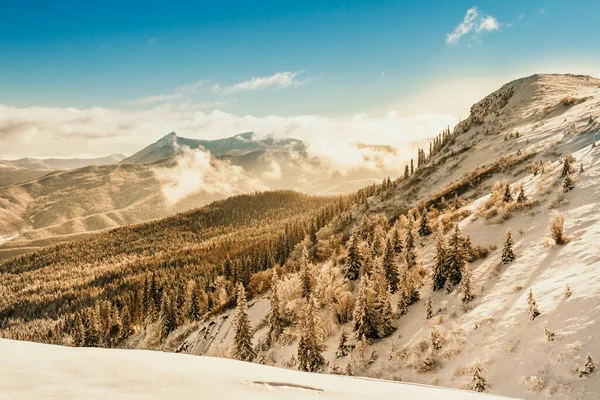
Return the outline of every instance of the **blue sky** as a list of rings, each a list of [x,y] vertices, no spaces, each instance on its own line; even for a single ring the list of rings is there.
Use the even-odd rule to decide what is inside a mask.
[[[33,106],[46,108],[90,110],[100,108],[122,113],[136,113],[155,107],[187,107],[189,119],[194,111],[208,113],[216,110],[233,115],[254,117],[318,115],[328,118],[353,118],[362,112],[371,116],[396,115],[407,118],[426,113],[466,116],[470,104],[507,81],[537,72],[570,72],[600,75],[599,28],[600,2],[588,1],[432,1],[412,2],[390,1],[182,1],[60,1],[2,0],[0,16],[0,104],[16,112]],[[171,131],[186,125],[182,120]]]

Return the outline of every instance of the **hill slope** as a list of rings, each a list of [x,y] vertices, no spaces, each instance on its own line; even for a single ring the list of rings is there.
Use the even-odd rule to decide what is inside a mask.
[[[101,398],[122,399],[140,398],[149,399],[163,399],[168,398],[191,399],[203,398],[214,399],[322,399],[363,398],[394,399],[402,398],[440,400],[462,399],[467,400],[492,399],[497,397],[424,386],[338,376],[328,376],[311,374],[223,359],[180,355],[158,352],[122,350],[80,349],[21,342],[0,339],[0,351],[7,359],[0,366],[4,395],[21,399]]]

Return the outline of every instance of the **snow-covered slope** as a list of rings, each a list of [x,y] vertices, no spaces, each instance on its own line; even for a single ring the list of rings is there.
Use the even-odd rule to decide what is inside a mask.
[[[396,319],[397,330],[389,337],[375,341],[367,350],[374,355],[358,374],[366,376],[461,388],[470,379],[473,364],[479,364],[489,384],[488,392],[516,397],[535,398],[600,399],[600,372],[582,378],[577,374],[588,354],[599,361],[600,275],[600,149],[593,146],[600,132],[600,80],[587,77],[564,75],[537,75],[510,83],[474,106],[472,116],[454,129],[463,131],[451,148],[454,155],[421,178],[416,176],[390,193],[370,199],[367,213],[383,212],[390,218],[427,199],[446,185],[466,178],[469,171],[491,165],[503,156],[521,154],[526,161],[500,168],[490,177],[473,184],[464,194],[463,218],[458,220],[461,230],[470,237],[475,245],[495,246],[488,257],[471,264],[476,300],[464,305],[458,290],[448,294],[443,291],[431,292],[431,277],[426,278],[419,302],[409,308],[409,313]],[[194,354],[223,354],[223,344],[231,343],[233,332],[229,317],[225,314],[203,325],[186,339],[188,351]],[[487,219],[480,211],[485,206],[494,181],[508,179],[515,197],[521,185],[532,204],[525,209],[508,212],[499,209],[498,215]],[[430,372],[419,372],[403,359],[423,341],[429,341],[433,330],[444,334],[445,344],[437,354],[439,365]],[[333,324],[326,306],[323,312],[326,350],[323,356],[343,372],[349,357],[336,358],[335,353],[341,332],[352,333],[352,322],[340,326]],[[290,344],[273,346],[264,356],[268,365],[288,365],[296,352],[296,340]],[[554,208],[564,213],[567,244],[559,247],[549,238],[548,227]],[[575,159],[572,176],[576,188],[565,194],[562,189],[561,160],[570,153]],[[507,230],[511,231],[515,239],[516,260],[508,265],[500,265],[500,254]],[[434,237],[420,239],[421,259],[425,268],[431,272],[434,253]],[[267,299],[258,299],[249,309],[252,324],[256,327],[269,311]],[[529,321],[527,299],[530,288],[542,314],[533,321]],[[425,299],[431,295],[436,316],[425,320]],[[255,331],[255,341],[266,335],[265,327]],[[554,333],[554,340],[547,341],[545,328]],[[536,163],[545,167],[534,174],[531,169]],[[571,297],[564,296],[567,283],[572,291]],[[317,265],[314,269],[341,267]],[[347,286],[356,295],[356,284]],[[357,223],[362,217],[362,210],[357,213]]]
[[[89,348],[72,348],[0,339],[0,399],[11,399],[203,399],[366,399],[373,398],[382,399],[475,400],[492,399],[497,397],[467,392],[417,385],[350,377],[312,374],[224,359],[138,350],[113,350]]]

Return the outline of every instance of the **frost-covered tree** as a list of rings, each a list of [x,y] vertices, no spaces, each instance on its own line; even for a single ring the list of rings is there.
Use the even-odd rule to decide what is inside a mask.
[[[563,245],[567,243],[568,239],[564,236],[563,232],[564,228],[564,214],[554,209],[551,214],[551,218],[550,222],[549,229],[551,236],[557,245]]]
[[[401,276],[399,291],[398,307],[400,315],[404,315],[408,311],[407,307],[413,304],[418,301],[420,297],[419,288],[414,275],[414,271],[408,269],[405,264],[402,269]]]
[[[416,255],[415,240],[413,230],[413,220],[411,216],[408,221],[409,221],[405,231],[404,245],[404,249],[406,264],[408,269],[412,269],[416,264]]]
[[[347,344],[348,338],[345,330],[342,330],[338,344],[338,347],[336,351],[336,357],[339,358],[343,357],[349,354],[351,347],[348,343]]]
[[[446,284],[445,285],[447,291],[449,292],[462,280],[462,270],[466,260],[466,253],[463,245],[463,241],[460,230],[456,224],[449,240],[448,245],[447,268]]]
[[[562,184],[563,192],[566,192],[564,193],[571,191],[574,187],[574,183],[570,176],[570,174],[567,174],[564,179],[563,186]]]
[[[268,316],[268,329],[269,327],[268,336],[270,343],[277,341],[283,331],[284,323],[281,315],[280,304],[280,300],[277,291],[278,278],[277,273],[273,273],[271,284],[271,288],[269,296],[270,310]]]
[[[385,290],[379,301],[379,309],[381,310],[380,321],[378,332],[379,332],[379,337],[386,337],[395,331],[396,328],[393,323],[394,319],[391,303],[391,293],[389,289]]]
[[[362,258],[360,252],[360,244],[359,235],[356,229],[354,229],[350,238],[348,241],[346,250],[348,254],[345,263],[345,277],[350,280],[356,280],[359,276],[362,262]]]
[[[252,333],[249,318],[247,311],[247,303],[245,290],[242,284],[240,282],[237,287],[237,300],[236,315],[233,321],[234,333],[233,353],[232,354],[235,359],[242,361],[253,361],[256,355],[252,345]]]
[[[361,278],[359,286],[358,293],[353,314],[353,330],[355,331],[357,340],[361,340],[364,336],[368,339],[377,338],[378,334],[378,329],[379,322],[375,307],[377,299],[376,294],[371,281],[367,275],[366,275]]]
[[[588,354],[586,358],[586,362],[584,366],[579,372],[579,376],[581,377],[589,375],[594,372],[596,366],[594,361],[590,354]]]
[[[510,184],[507,182],[506,182],[504,191],[503,200],[504,203],[508,203],[513,201],[513,197],[511,191]]]
[[[419,228],[418,232],[420,236],[425,237],[425,236],[429,236],[432,232],[428,219],[426,206],[422,210]]]
[[[395,226],[392,231],[391,235],[391,239],[394,251],[396,255],[400,255],[403,249],[402,236],[401,238],[400,228],[397,226]]]
[[[433,270],[433,282],[432,287],[434,291],[436,291],[443,288],[446,282],[448,271],[448,251],[442,230],[440,229],[437,234]]]
[[[319,317],[315,307],[312,297],[307,302],[303,310],[302,317],[302,329],[297,351],[298,365],[299,370],[310,372],[320,372],[325,364],[325,360],[322,354],[324,347],[322,343],[322,336],[318,329],[320,325]]]
[[[502,251],[501,258],[501,260],[503,264],[507,264],[515,260],[515,255],[513,250],[514,240],[513,240],[511,231],[510,230],[506,232],[506,237]]]
[[[472,283],[472,275],[470,265],[465,263],[463,267],[462,280],[461,279],[462,302],[466,303],[472,301],[474,298]]]
[[[468,386],[468,390],[479,392],[484,392],[487,387],[487,380],[483,377],[482,372],[481,366],[477,363],[473,368],[473,374],[470,382]]]
[[[389,287],[392,293],[396,293],[398,289],[399,277],[398,269],[397,267],[395,251],[394,250],[392,240],[388,238],[386,245],[382,262],[386,280]]]
[[[563,160],[563,168],[562,166],[560,177],[563,178],[570,174],[571,170],[571,165],[572,157],[569,153]]]
[[[538,309],[537,304],[533,296],[532,290],[531,288],[527,298],[527,302],[529,309],[529,317],[532,322],[536,317],[540,315],[540,313]]]
[[[308,300],[311,296],[312,290],[312,278],[310,269],[309,256],[306,247],[304,247],[302,253],[300,264],[300,273],[302,294],[304,298]]]
[[[430,295],[427,300],[426,307],[426,319],[431,319],[433,316],[433,307],[432,298]]]
[[[527,198],[525,194],[524,188],[521,186],[518,197],[517,198],[517,202],[522,204],[523,203],[527,202],[528,199]]]

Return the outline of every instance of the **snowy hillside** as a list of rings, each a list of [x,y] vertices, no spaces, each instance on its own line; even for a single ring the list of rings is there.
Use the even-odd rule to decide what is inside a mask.
[[[419,258],[426,272],[418,301],[409,307],[406,315],[399,316],[397,293],[392,298],[395,331],[389,336],[374,340],[359,357],[353,354],[336,357],[336,351],[343,331],[354,344],[352,320],[340,325],[332,322],[333,307],[321,300],[322,327],[329,372],[346,371],[351,364],[353,374],[357,375],[461,388],[469,382],[475,366],[480,368],[488,383],[487,392],[516,397],[586,399],[600,398],[600,373],[578,376],[588,354],[600,361],[597,321],[600,317],[600,253],[597,248],[600,237],[600,150],[595,147],[600,125],[600,81],[592,78],[566,75],[536,75],[509,83],[474,106],[470,117],[454,129],[459,133],[445,159],[439,154],[421,173],[402,182],[388,192],[369,199],[368,208],[355,211],[355,225],[360,224],[364,214],[372,216],[379,212],[391,219],[414,206],[438,205],[436,194],[446,187],[467,187],[460,195],[459,208],[431,215],[435,234],[417,239]],[[472,272],[473,300],[464,304],[461,285],[448,294],[445,290],[432,291],[432,274],[436,248],[435,228],[456,221],[462,233],[490,253],[467,265]],[[234,335],[231,322],[232,311],[205,323],[184,340],[183,350],[195,354],[225,355]],[[331,278],[331,284],[358,297],[358,281],[338,283],[344,269],[343,257],[311,266],[317,292],[323,280]],[[290,327],[283,340],[262,353],[265,364],[295,367],[298,334]],[[269,299],[260,298],[250,302],[249,312],[255,344],[267,335],[265,319],[269,314]],[[554,210],[563,213],[566,244],[558,246],[550,236],[549,226]],[[284,307],[294,307],[294,294],[288,292],[292,281],[299,282],[298,274],[292,273],[283,278],[277,289]],[[501,255],[507,230],[513,235],[516,260],[502,264]],[[489,194],[501,185],[502,180],[508,180],[512,197],[508,203]],[[564,191],[563,160],[572,154],[569,178],[575,187],[569,191]],[[531,290],[541,314],[531,321],[527,297]],[[426,320],[426,300],[431,296],[433,316]],[[330,233],[323,229],[319,234],[320,243],[330,239]],[[442,338],[438,348],[431,349],[431,339]],[[416,365],[414,360],[432,362],[427,368]],[[517,204],[517,197],[522,190],[527,199]],[[394,226],[383,234],[392,237]]]
[[[95,349],[91,348],[72,348],[0,339],[0,351],[2,362],[0,366],[0,399],[63,399],[68,398],[91,399],[174,399],[323,399],[360,398],[397,399],[401,398],[439,400],[462,399],[466,400],[491,399],[496,397],[472,393],[416,385],[348,377],[312,374],[223,359],[147,351]]]

